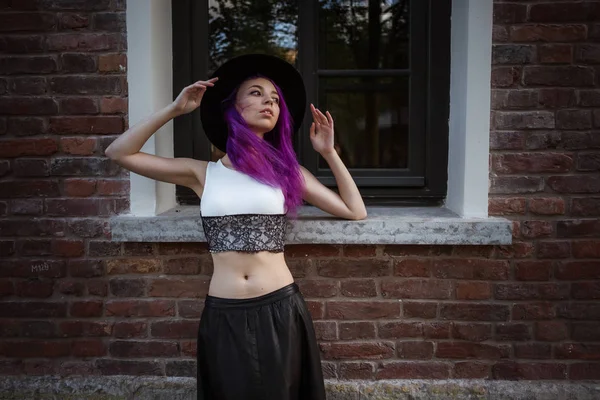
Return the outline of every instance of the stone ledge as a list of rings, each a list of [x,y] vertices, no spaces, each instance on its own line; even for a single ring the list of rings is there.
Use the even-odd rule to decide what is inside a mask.
[[[403,400],[480,399],[511,400],[532,399],[555,400],[571,399],[591,400],[600,398],[600,382],[544,381],[456,380],[401,380],[355,381],[326,380],[327,400],[386,400],[399,399]],[[196,379],[183,377],[161,377],[116,375],[112,376],[0,376],[0,400],[49,399],[75,400],[196,400]]]
[[[512,243],[512,222],[502,218],[462,218],[447,209],[438,207],[369,207],[367,219],[359,221],[343,220],[325,213],[314,207],[302,207],[299,212],[299,219],[290,222],[285,244],[417,244],[440,245],[507,245]],[[113,242],[205,242],[198,206],[179,206],[157,216],[141,217],[123,214],[110,219]]]

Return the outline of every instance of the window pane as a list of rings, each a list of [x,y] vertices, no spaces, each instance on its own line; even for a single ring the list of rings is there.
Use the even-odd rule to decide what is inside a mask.
[[[236,56],[251,53],[260,53],[276,55],[295,65],[297,50],[297,42],[298,0],[209,0],[209,69],[211,73],[226,61]]]
[[[319,10],[319,69],[404,69],[409,67],[409,0],[321,0]]]
[[[347,168],[406,168],[408,161],[409,107],[408,76],[396,77],[321,78],[319,82],[319,106],[322,111],[329,110],[334,119],[335,129],[335,146]],[[328,168],[326,161],[320,157],[319,168]]]

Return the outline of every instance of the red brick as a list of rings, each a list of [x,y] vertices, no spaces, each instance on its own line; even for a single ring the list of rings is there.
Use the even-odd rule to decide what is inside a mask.
[[[16,294],[20,297],[45,298],[52,296],[53,292],[54,282],[52,281],[18,281],[15,286],[15,290]]]
[[[10,115],[52,115],[58,113],[58,107],[54,99],[38,97],[37,98],[21,97],[16,97],[0,97],[0,108],[3,114]]]
[[[52,138],[23,138],[16,140],[0,140],[0,157],[7,157],[5,158],[28,156],[37,156],[52,155],[58,151],[57,141]]]
[[[556,192],[561,193],[570,193],[574,194],[583,193],[600,193],[600,177],[588,175],[572,175],[570,176],[554,176],[547,178],[547,185]]]
[[[500,258],[510,259],[515,258],[529,258],[533,256],[535,249],[535,245],[530,242],[519,242],[513,241],[512,245],[502,246],[497,246],[497,257]]]
[[[551,237],[554,232],[553,223],[550,221],[544,221],[538,220],[536,221],[532,220],[530,221],[522,221],[521,229],[522,233],[525,238],[538,238]]]
[[[85,285],[83,282],[69,281],[61,280],[58,284],[57,289],[59,293],[71,296],[75,296],[80,297],[85,294]]]
[[[551,345],[547,344],[532,342],[527,343],[515,343],[514,348],[515,357],[521,359],[552,359],[552,349]]]
[[[565,203],[564,199],[560,198],[533,198],[529,200],[529,211],[534,214],[545,215],[560,215],[565,213]]]
[[[125,32],[125,13],[119,13],[111,12],[109,13],[96,13],[94,16],[94,28],[97,30],[114,31],[118,32],[121,31]]]
[[[123,321],[121,322],[116,322],[113,328],[112,333],[114,337],[123,339],[130,338],[143,338],[147,337],[147,322],[129,322]]]
[[[560,321],[541,321],[535,323],[535,330],[536,340],[543,341],[561,341],[567,339],[569,334],[569,329],[567,323]]]
[[[101,276],[105,276],[103,261],[88,259],[85,260],[69,260],[68,267],[70,276],[73,277],[89,278]]]
[[[539,95],[538,91],[534,90],[511,90],[506,93],[506,100],[503,108],[508,109],[526,109],[537,108],[539,104]]]
[[[151,299],[153,300],[113,300],[106,303],[105,308],[105,316],[120,316],[129,317],[133,316],[140,317],[158,317],[175,316],[175,302],[168,300]]]
[[[102,134],[121,133],[123,130],[123,121],[121,117],[105,116],[100,117],[54,117],[50,119],[50,130],[52,133],[65,134]]]
[[[70,355],[70,343],[66,341],[61,341],[28,340],[24,341],[4,341],[0,346],[0,353],[6,357],[16,357],[20,358],[31,357],[42,357],[46,358],[57,357],[65,357]]]
[[[286,254],[290,257],[336,257],[340,255],[340,247],[335,245],[325,245],[302,244],[298,245],[294,245],[286,246]]]
[[[7,129],[7,133],[12,135],[19,136],[26,136],[40,134],[47,132],[47,126],[48,126],[46,118],[32,117],[20,118],[16,117],[12,117],[8,119]]]
[[[490,366],[487,364],[479,362],[454,362],[453,365],[452,377],[456,379],[488,379],[490,376]]]
[[[42,77],[21,77],[19,78],[15,78],[10,81],[8,87],[11,93],[22,95],[39,95],[47,93],[47,86],[46,79]]]
[[[588,363],[574,363],[570,365],[569,376],[569,380],[596,380],[600,379],[600,364],[596,363],[586,362]]]
[[[373,297],[377,296],[377,290],[375,286],[375,281],[372,279],[350,279],[341,281],[341,289],[340,293],[344,296],[349,297]]]
[[[94,300],[95,301],[81,301],[72,303],[70,309],[70,315],[73,317],[101,317],[103,310],[103,302]]]
[[[84,156],[93,154],[96,148],[97,140],[94,138],[70,137],[60,137],[60,148],[62,153],[74,155],[80,155]]]
[[[431,359],[433,355],[433,342],[423,341],[404,341],[402,342],[398,342],[396,346],[398,358],[403,359]]]
[[[456,282],[456,299],[461,300],[467,300],[488,299],[491,297],[491,293],[490,286],[487,282]]]
[[[88,216],[97,216],[99,213],[99,205],[98,200],[81,198],[82,199],[48,199],[46,202],[46,214],[49,216],[63,216],[67,217]]]
[[[547,109],[552,108],[561,108],[570,107],[576,104],[576,97],[575,90],[570,88],[544,88],[539,90],[539,102],[541,106]],[[549,132],[550,135],[555,135],[557,132]],[[551,149],[556,147],[550,146]]]
[[[516,25],[510,27],[510,40],[516,42],[561,42],[582,41],[586,39],[587,30],[584,24],[547,25],[540,24],[529,24],[525,25]]]
[[[45,3],[45,7],[50,10],[73,10],[94,11],[98,11],[107,10],[110,6],[110,0],[62,0],[59,2],[49,2]]]
[[[317,263],[317,274],[320,276],[332,278],[346,278],[369,277],[386,276],[390,275],[391,265],[388,260],[366,259],[355,260],[347,259],[337,259],[333,260],[322,260]]]
[[[155,297],[202,298],[207,294],[210,281],[209,279],[198,279],[187,278],[183,279],[154,279],[149,282],[148,296]],[[111,266],[107,262],[108,274],[116,273],[110,270]],[[134,266],[139,268],[139,265]]]
[[[376,337],[375,327],[374,323],[370,322],[341,322],[339,325],[339,336],[341,340],[371,339]]]
[[[503,67],[493,66],[491,76],[491,84],[492,88],[514,87],[520,80],[522,68],[518,67],[509,67],[501,66]]]
[[[66,34],[59,34],[49,35],[47,42],[48,50],[53,52],[78,51],[109,51],[118,50],[119,40],[118,35],[98,33],[70,33]]]
[[[85,249],[85,243],[81,240],[65,239],[60,240],[54,240],[52,243],[52,251],[54,255],[61,257],[78,257],[84,255]]]
[[[572,289],[571,294],[573,299],[600,299],[600,282],[577,282],[572,284]]]
[[[125,360],[103,359],[99,359],[94,363],[102,375],[123,375],[146,376],[150,375],[159,376],[165,376],[160,362],[154,361],[139,361]]]
[[[90,19],[88,14],[78,13],[60,13],[59,16],[59,29],[64,30],[72,29],[85,28],[89,26]]]
[[[492,39],[492,43],[505,42],[507,42],[509,38],[509,35],[507,27],[499,25],[493,25]]]
[[[555,348],[556,358],[561,359],[595,360],[600,360],[600,345],[594,344],[566,343],[559,343],[555,344]]]
[[[559,22],[582,21],[594,21],[600,19],[600,6],[594,2],[570,2],[564,3],[555,3],[537,4],[531,5],[529,12],[529,20],[533,22]]]
[[[495,329],[495,333],[494,337],[496,341],[529,341],[532,337],[530,331],[529,325],[524,323],[501,323],[496,325]]]
[[[66,72],[70,72],[74,73],[81,72],[93,72],[97,71],[97,58],[94,54],[72,53],[65,53],[60,55],[60,70]]]
[[[494,296],[497,300],[554,300],[567,299],[569,296],[569,285],[561,283],[504,283],[495,285]]]
[[[492,324],[470,323],[453,323],[452,328],[452,337],[455,339],[464,340],[473,342],[479,342],[488,340],[492,338]]]
[[[394,259],[394,275],[402,277],[430,277],[430,270],[432,265],[431,260],[425,259],[416,259],[409,258],[405,259]]]
[[[98,61],[98,67],[100,72],[121,72],[123,73],[127,71],[127,59],[126,54],[107,54],[103,55],[100,55]]]
[[[600,45],[594,44],[584,44],[576,46],[575,59],[576,63],[593,64],[600,64]]]
[[[82,339],[73,341],[71,349],[72,355],[76,357],[102,357],[107,355],[107,349],[105,343],[100,339]]]
[[[100,108],[102,114],[126,114],[128,111],[128,99],[123,97],[106,97],[101,99]]]
[[[336,323],[332,321],[315,321],[314,324],[315,333],[317,340],[322,341],[338,340]]]
[[[5,260],[0,271],[0,276],[7,277],[30,278],[60,278],[66,276],[66,267],[64,261],[41,259],[18,259],[10,262]]]
[[[600,320],[600,304],[597,302],[579,302],[564,303],[557,305],[557,313],[558,317],[563,318],[569,319],[588,320]]]
[[[597,321],[593,322],[572,322],[571,340],[576,341],[586,342],[591,341],[598,341],[600,338],[600,322]]]
[[[506,321],[509,316],[509,309],[507,305],[499,304],[475,304],[464,302],[459,303],[446,303],[440,305],[440,318],[444,320],[482,321]]]
[[[322,298],[333,297],[338,294],[338,282],[333,280],[321,279],[303,279],[298,281],[299,287],[304,296],[314,298]]]
[[[46,318],[65,317],[67,308],[66,303],[56,302],[42,302],[28,300],[27,302],[11,302],[5,301],[0,309],[0,317],[21,318]]]
[[[421,362],[408,361],[404,362],[388,362],[379,364],[376,374],[376,379],[447,379],[450,375],[450,365],[439,362]]]
[[[433,302],[403,301],[403,316],[406,318],[417,318],[432,319],[436,317],[437,313],[437,303]]]
[[[179,356],[179,350],[176,342],[151,341],[151,342],[146,341],[118,340],[109,344],[109,351],[110,355],[118,357],[138,358],[149,357],[175,357]]]
[[[582,241],[574,241],[572,247],[573,245],[573,256],[576,258],[600,258],[600,240],[586,240]]]
[[[47,256],[52,255],[52,244],[51,240],[43,239],[27,239],[16,242],[17,254],[24,256]]]
[[[94,194],[96,189],[96,180],[86,179],[72,178],[70,179],[65,179],[63,185],[65,195],[71,197],[88,197]]]
[[[120,255],[121,251],[121,243],[116,242],[104,241],[90,241],[89,246],[88,255],[94,257],[94,256],[101,257],[108,257]]]
[[[556,271],[556,279],[573,280],[600,279],[600,261],[596,260],[597,261],[565,261],[560,263]]]
[[[589,220],[562,220],[557,222],[557,237],[561,238],[596,237],[600,234],[600,219],[593,219]]]
[[[381,359],[392,358],[395,352],[394,349],[393,344],[386,342],[370,342],[368,343],[322,343],[320,347],[323,354],[323,358],[326,360],[362,359]]]
[[[56,94],[93,95],[110,95],[121,94],[122,88],[121,79],[117,76],[67,76],[63,77],[55,77],[50,79],[50,85],[52,92]]]
[[[57,64],[55,56],[49,56],[12,56],[0,57],[0,74],[8,75],[19,74],[43,74],[52,73],[57,71]]]
[[[373,245],[358,245],[354,244],[352,245],[346,245],[342,247],[342,252],[345,257],[376,257],[377,246]]]
[[[543,380],[548,379],[552,380],[567,379],[567,366],[563,364],[551,363],[540,363],[507,361],[503,361],[496,364],[492,367],[493,379],[514,380]]]
[[[374,368],[373,364],[364,362],[341,362],[340,364],[339,379],[364,379],[374,379]]]
[[[545,261],[537,261],[515,261],[515,278],[520,281],[545,281],[549,280],[552,274],[553,264],[551,260]]]
[[[527,15],[527,5],[515,4],[503,3],[499,3],[495,2],[493,10],[494,18],[493,17],[494,24],[508,24],[521,23],[526,21]]]
[[[471,279],[494,280],[507,280],[509,276],[509,262],[501,260],[471,259],[436,259],[433,263],[432,273],[434,278],[451,279]]]
[[[115,279],[111,279],[109,283],[110,289],[111,294],[117,297],[135,297],[137,298],[145,296],[146,288],[146,281],[142,279],[121,279],[117,278]]]
[[[98,114],[98,106],[96,101],[94,98],[78,97],[59,98],[59,106],[61,114],[67,114],[65,115],[76,114]]]
[[[556,117],[556,122],[557,128],[562,129],[569,129],[573,130],[580,129],[588,129],[592,128],[592,115],[591,110],[558,110]]]
[[[541,154],[529,153],[520,153],[518,154],[497,154],[492,156],[493,167],[496,172],[508,174],[529,173],[569,172],[573,167],[573,159],[570,155],[558,153],[545,153]]]
[[[400,304],[397,302],[381,301],[327,301],[327,318],[334,319],[342,319],[346,320],[363,319],[396,318],[400,316]]]
[[[415,279],[406,279],[404,280],[386,280],[381,282],[381,290],[383,298],[439,299],[449,299],[452,294],[452,282],[441,280]]]
[[[156,338],[173,339],[196,338],[198,331],[198,325],[196,321],[161,321],[152,323],[150,329],[151,337]]]
[[[0,14],[0,31],[5,32],[28,31],[51,31],[56,25],[56,16],[51,13],[18,12],[20,13],[4,13]]]
[[[563,44],[550,44],[539,46],[539,59],[540,63],[545,64],[568,64],[572,63],[573,59],[573,48],[571,45]]]
[[[499,131],[501,132],[491,131],[490,134],[490,149],[495,150],[520,150],[524,148],[525,143],[524,134],[521,132],[515,132]]]
[[[456,342],[438,342],[435,356],[438,358],[463,359],[476,358],[487,359],[509,358],[510,349],[509,346],[503,345],[495,345],[474,343]]]
[[[531,302],[526,304],[517,304],[512,307],[512,315],[514,320],[540,320],[553,319],[556,315],[555,311],[554,304],[549,302]]]
[[[523,72],[523,83],[527,86],[548,86],[571,87],[578,87],[593,86],[594,78],[594,72],[591,67],[579,66],[525,66]]]
[[[106,281],[101,280],[97,279],[98,280],[87,280],[86,283],[87,288],[88,292],[88,295],[93,296],[95,296],[106,297],[108,293],[108,286]]]
[[[45,37],[41,35],[32,35],[30,34],[26,36],[13,36],[5,35],[4,40],[0,45],[0,49],[1,49],[6,53],[34,53],[43,52],[44,50]]]

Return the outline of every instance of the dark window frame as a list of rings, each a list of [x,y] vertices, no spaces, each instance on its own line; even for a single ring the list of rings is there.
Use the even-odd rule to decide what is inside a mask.
[[[324,76],[399,76],[410,73],[410,102],[409,167],[405,169],[366,169],[354,168],[350,169],[367,205],[440,205],[445,197],[447,188],[449,93],[450,75],[450,26],[451,0],[411,0],[410,57],[411,64],[407,70],[321,70],[317,69],[318,1],[302,0],[299,7],[298,28],[298,68],[305,80],[308,100],[318,103],[318,79]],[[173,44],[173,94],[174,98],[187,85],[197,80],[206,78],[208,73],[208,24],[209,16],[207,0],[172,0]],[[174,119],[174,152],[176,157],[186,157],[211,160],[210,144],[202,129],[199,110]],[[311,117],[308,111],[295,145],[299,161],[323,183],[335,190],[335,180],[330,170],[319,168],[319,156],[312,148],[308,133]],[[198,204],[198,198],[190,188],[177,186],[176,195],[180,204]],[[413,45],[415,39],[422,45]],[[208,21],[201,24],[196,21]]]

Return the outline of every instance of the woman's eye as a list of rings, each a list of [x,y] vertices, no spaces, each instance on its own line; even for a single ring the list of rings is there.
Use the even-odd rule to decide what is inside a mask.
[[[279,104],[279,99],[277,98],[273,98],[273,101],[277,104]]]
[[[254,95],[255,94],[261,95],[260,94],[260,92],[256,90],[254,92],[253,90],[250,94]]]

